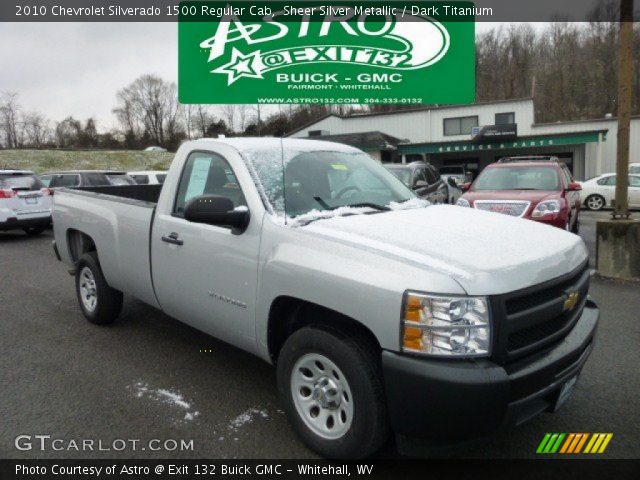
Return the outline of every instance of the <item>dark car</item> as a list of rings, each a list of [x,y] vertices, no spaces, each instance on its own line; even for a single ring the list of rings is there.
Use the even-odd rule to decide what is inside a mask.
[[[414,192],[419,197],[436,204],[447,203],[449,198],[449,194],[447,184],[440,177],[436,169],[428,163],[422,162],[413,162],[408,164],[384,164],[384,167],[388,170]]]
[[[53,189],[63,187],[87,187],[117,185],[135,185],[136,183],[126,172],[116,171],[92,170],[78,170],[74,171],[49,172],[39,176],[41,181],[48,187]]]
[[[457,205],[495,212],[528,219],[555,226],[575,233],[579,232],[579,217],[581,202],[580,195],[581,185],[575,182],[567,166],[555,157],[533,156],[508,157],[486,167],[472,185],[465,184],[462,189],[467,192],[458,200]]]

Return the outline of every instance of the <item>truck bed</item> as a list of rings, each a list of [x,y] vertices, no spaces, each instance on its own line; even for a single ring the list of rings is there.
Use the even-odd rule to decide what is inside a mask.
[[[113,186],[57,189],[54,195],[54,206],[53,225],[58,249],[63,260],[70,265],[77,262],[70,244],[73,237],[79,232],[92,238],[100,255],[101,268],[108,284],[120,291],[126,292],[153,306],[158,306],[151,280],[150,247],[151,226],[155,213],[155,209],[162,185],[129,185],[127,186]]]
[[[158,185],[133,185],[113,186],[81,187],[70,189],[78,193],[86,192],[89,196],[104,195],[108,195],[112,197],[117,197],[110,200],[130,200],[147,203],[157,204],[162,187],[159,183]]]

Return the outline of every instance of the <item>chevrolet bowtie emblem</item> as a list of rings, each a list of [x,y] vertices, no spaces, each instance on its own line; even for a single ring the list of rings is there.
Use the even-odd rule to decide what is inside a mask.
[[[566,294],[566,298],[563,307],[563,311],[570,311],[574,309],[577,305],[580,297],[580,293],[578,292],[569,292]]]

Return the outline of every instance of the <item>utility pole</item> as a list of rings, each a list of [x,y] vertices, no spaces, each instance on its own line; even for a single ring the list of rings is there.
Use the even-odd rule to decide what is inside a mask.
[[[616,173],[615,207],[612,215],[614,219],[628,219],[630,215],[628,207],[628,177],[632,92],[633,58],[633,0],[621,0],[620,7],[619,42],[618,108],[617,158]]]

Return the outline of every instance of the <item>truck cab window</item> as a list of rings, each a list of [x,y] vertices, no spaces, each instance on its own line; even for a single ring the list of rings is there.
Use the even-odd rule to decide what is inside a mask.
[[[194,152],[188,158],[180,181],[173,213],[179,216],[183,216],[185,206],[190,199],[202,195],[219,195],[230,199],[235,207],[246,206],[246,202],[236,177],[228,162],[220,156],[212,153]]]

